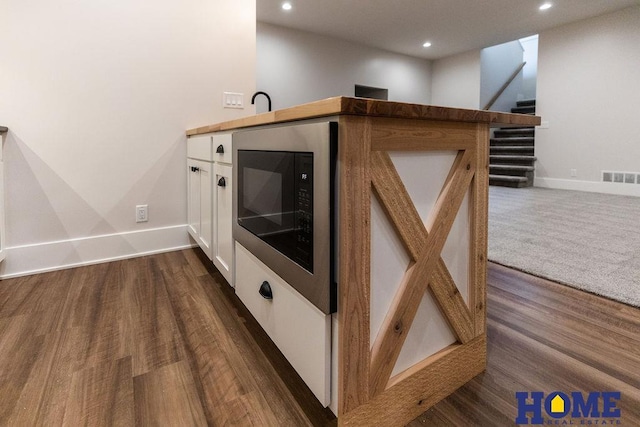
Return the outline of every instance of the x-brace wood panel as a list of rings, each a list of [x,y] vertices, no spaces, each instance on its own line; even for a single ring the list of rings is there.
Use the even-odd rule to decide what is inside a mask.
[[[415,233],[415,239],[422,243],[419,251],[410,251],[413,262],[405,274],[372,348],[370,383],[370,392],[372,396],[381,392],[385,389],[424,294],[429,283],[434,290],[434,295],[461,342],[466,342],[473,337],[473,327],[468,310],[440,256],[442,250],[475,171],[474,150],[468,149],[459,151],[447,179],[435,205],[430,224],[424,225],[387,153],[372,152],[372,183],[386,211],[395,211],[395,215],[389,215],[390,220],[403,237],[403,243],[409,233]],[[438,269],[438,280],[433,279]],[[398,221],[400,215],[405,218]],[[401,204],[395,205],[397,199]],[[398,208],[404,211],[399,213]]]
[[[402,425],[430,406],[481,371],[486,364],[485,335],[486,229],[488,186],[488,126],[484,124],[414,120],[399,120],[365,117],[341,117],[339,158],[341,163],[340,208],[339,381],[338,420],[341,425],[362,425],[371,420],[363,408],[370,408],[372,402],[393,404],[394,410],[376,409],[376,413],[389,415],[384,425]],[[372,347],[369,340],[370,317],[371,193],[377,197],[411,260]],[[427,223],[423,223],[389,155],[388,151],[427,151],[442,150],[458,152]],[[441,351],[392,378],[391,375],[423,296],[429,289],[459,342]],[[463,200],[468,193],[470,203],[469,306],[465,302],[440,255]],[[395,402],[403,396],[426,396],[416,401]],[[457,367],[459,372],[440,372],[441,367]],[[402,416],[398,417],[398,405],[403,406]]]

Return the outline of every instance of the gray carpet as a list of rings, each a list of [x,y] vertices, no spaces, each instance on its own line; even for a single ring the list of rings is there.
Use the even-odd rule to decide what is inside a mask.
[[[572,191],[537,188],[525,188],[517,189],[491,186],[489,194],[489,259],[495,262],[632,305],[640,308],[640,198]]]

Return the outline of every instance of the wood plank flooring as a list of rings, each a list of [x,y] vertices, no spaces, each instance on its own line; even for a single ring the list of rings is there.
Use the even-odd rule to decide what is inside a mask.
[[[175,252],[1,281],[0,286],[0,426],[115,425],[175,425],[302,426],[336,424],[330,412],[322,407],[240,303],[219,273],[205,263],[198,249]],[[489,365],[487,371],[411,422],[409,426],[490,426],[513,425],[516,414],[515,391],[580,391],[603,390],[621,392],[622,425],[640,425],[640,310],[495,265],[489,265],[488,312]]]

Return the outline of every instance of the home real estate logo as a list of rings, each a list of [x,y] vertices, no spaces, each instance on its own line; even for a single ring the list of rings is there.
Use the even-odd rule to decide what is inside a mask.
[[[536,391],[534,392],[516,392],[516,397],[518,408],[518,413],[515,423],[522,425],[530,424],[537,425],[621,425],[621,412],[617,405],[621,397],[621,393],[616,391],[610,392],[593,392],[585,393],[574,391],[569,394],[557,391],[545,395],[543,392]]]

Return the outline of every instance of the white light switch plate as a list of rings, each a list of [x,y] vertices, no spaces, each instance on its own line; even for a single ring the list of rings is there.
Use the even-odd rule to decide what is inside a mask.
[[[222,102],[223,104],[223,108],[230,108],[243,109],[244,107],[243,97],[243,93],[223,92],[223,98]]]

